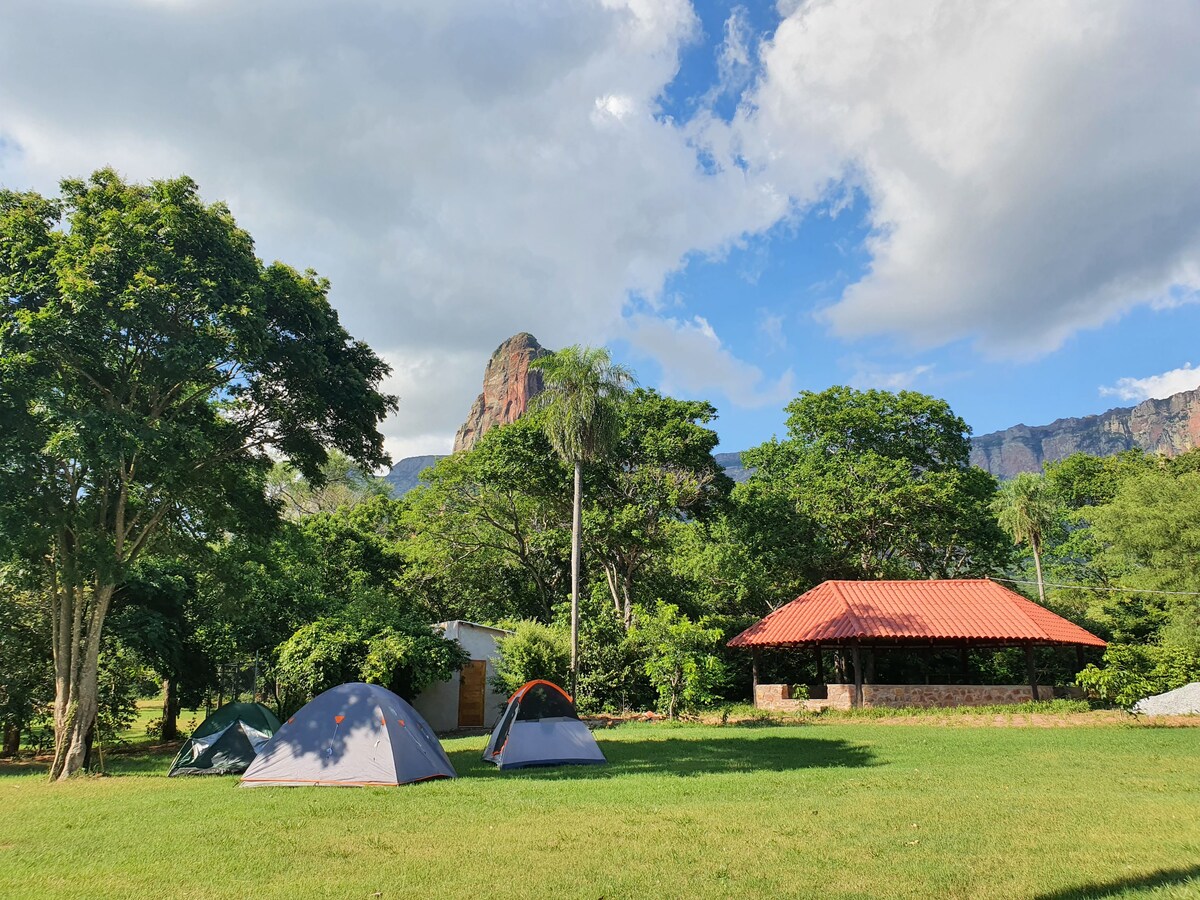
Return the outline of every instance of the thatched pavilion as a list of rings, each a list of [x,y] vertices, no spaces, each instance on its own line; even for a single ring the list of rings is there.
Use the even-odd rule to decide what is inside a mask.
[[[848,654],[853,671],[853,684],[827,684],[828,704],[848,706],[972,705],[1042,699],[1034,665],[1034,647],[1076,647],[1081,667],[1083,648],[1106,646],[1102,639],[995,582],[983,579],[912,581],[827,581],[773,612],[728,642],[730,647],[750,649],[753,657],[755,705],[776,705],[787,698],[787,685],[759,685],[759,652],[770,649],[808,649],[815,652],[818,682],[824,682],[823,650],[834,650]],[[864,683],[863,651],[920,651],[955,648],[965,654],[968,649],[994,649],[1024,647],[1028,679],[1026,685],[885,685]]]

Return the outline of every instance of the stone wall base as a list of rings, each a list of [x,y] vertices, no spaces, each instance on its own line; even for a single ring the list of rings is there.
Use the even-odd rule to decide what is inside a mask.
[[[1028,702],[1033,699],[1031,687],[1027,685],[897,685],[863,684],[863,704],[867,707],[883,707],[888,708],[1008,705]],[[848,709],[853,706],[854,684],[831,684],[827,686],[828,698],[823,700],[802,700],[790,698],[790,685],[760,684],[755,689],[755,704],[757,708],[778,711],[818,710],[823,708]],[[1055,688],[1048,686],[1039,686],[1039,696],[1044,700],[1055,697]]]

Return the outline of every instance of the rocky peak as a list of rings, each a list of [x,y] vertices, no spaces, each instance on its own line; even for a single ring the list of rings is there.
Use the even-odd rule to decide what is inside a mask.
[[[532,398],[543,390],[542,373],[529,369],[532,361],[549,353],[532,335],[522,332],[504,340],[492,355],[485,368],[482,393],[476,398],[465,421],[456,434],[453,448],[455,452],[472,448],[482,435],[492,427],[513,422],[525,413]]]
[[[1060,460],[1076,452],[1105,456],[1136,448],[1173,457],[1200,445],[1200,389],[1175,394],[1165,399],[1149,399],[1133,407],[1111,409],[1101,414],[1078,418],[1059,419],[1049,425],[1037,426],[1018,425],[1008,429],[976,437],[972,441],[971,462],[1002,478],[1008,478],[1024,471],[1041,471],[1043,462]]]

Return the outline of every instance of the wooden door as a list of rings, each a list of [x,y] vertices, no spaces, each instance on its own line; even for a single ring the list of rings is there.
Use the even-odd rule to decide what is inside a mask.
[[[458,727],[482,727],[484,723],[484,713],[486,678],[486,660],[471,660],[460,670]]]

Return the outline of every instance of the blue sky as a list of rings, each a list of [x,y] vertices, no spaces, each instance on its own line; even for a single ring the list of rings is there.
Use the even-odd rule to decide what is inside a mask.
[[[1099,411],[1200,385],[1193,348],[1200,314],[1200,6],[1184,2],[996,0],[985,7],[948,0],[787,0],[741,3],[676,0],[564,0],[554,3],[453,0],[404,7],[370,1],[266,0],[253,4],[189,0],[0,0],[7,41],[0,57],[0,184],[53,192],[58,180],[110,164],[136,180],[190,173],[208,198],[226,200],[263,255],[322,272],[345,324],[390,361],[401,411],[383,426],[394,457],[446,451],[479,386],[484,360],[507,335],[529,330],[548,346],[604,342],[649,385],[716,404],[723,450],[745,449],[782,430],[784,404],[799,392],[837,384],[918,390],[944,397],[977,433]],[[56,66],[43,66],[44,46],[56,46]]]

